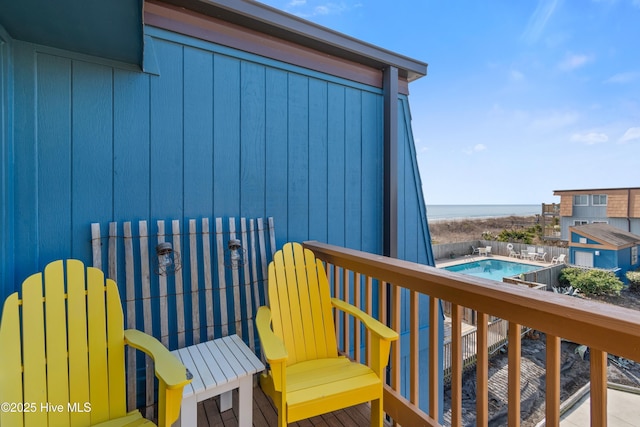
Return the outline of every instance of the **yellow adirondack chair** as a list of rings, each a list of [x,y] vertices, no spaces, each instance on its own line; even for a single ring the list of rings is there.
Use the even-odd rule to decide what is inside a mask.
[[[329,285],[323,264],[320,260],[316,260],[312,252],[295,243],[289,243],[276,253],[269,267],[269,290],[270,308],[264,306],[259,308],[256,319],[260,341],[270,369],[260,377],[261,388],[272,398],[278,410],[278,426],[283,427],[292,422],[365,402],[371,401],[371,426],[383,426],[383,391],[384,373],[388,360],[391,342],[398,339],[397,333],[355,307],[338,299],[330,297]],[[368,367],[338,355],[332,307],[337,308],[359,319],[370,331],[371,359]]]
[[[22,283],[22,300],[17,292],[9,296],[4,303],[0,327],[0,402],[3,406],[0,412],[0,427],[35,426],[98,426],[107,427],[134,426],[153,426],[137,410],[127,413],[126,406],[124,345],[128,344],[149,354],[155,361],[155,372],[159,382],[158,402],[159,426],[169,426],[178,418],[184,385],[189,383],[185,367],[156,339],[139,331],[123,329],[123,313],[116,283],[95,268],[85,268],[81,261],[70,260],[50,263],[42,273],[33,274]]]

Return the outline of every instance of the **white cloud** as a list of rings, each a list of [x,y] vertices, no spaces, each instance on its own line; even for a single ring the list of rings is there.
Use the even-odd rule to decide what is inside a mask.
[[[487,148],[484,144],[480,143],[475,145],[472,148],[464,150],[465,153],[469,155],[473,154],[474,153],[483,151],[487,149]]]
[[[553,112],[544,116],[538,117],[531,122],[531,127],[536,130],[543,131],[551,131],[563,128],[573,124],[577,122],[580,116],[577,112],[569,111],[564,112]]]
[[[518,70],[512,69],[511,69],[509,73],[509,76],[510,80],[516,82],[523,81],[525,78],[524,74]]]
[[[561,0],[540,0],[533,14],[530,17],[529,21],[521,37],[526,43],[534,44],[539,39],[543,32],[547,23],[552,16]]]
[[[291,12],[301,17],[306,18],[317,16],[338,15],[348,11],[362,6],[362,3],[357,3],[351,4],[347,2],[322,2],[316,1],[311,3],[306,0],[291,0],[287,5],[287,9]]]
[[[619,140],[619,142],[624,143],[631,141],[640,140],[640,127],[630,127]]]
[[[581,142],[590,145],[607,142],[609,138],[605,133],[599,132],[587,132],[585,133],[576,133],[572,135],[570,139],[575,142]]]
[[[636,80],[640,79],[640,72],[622,72],[624,73],[619,73],[612,76],[605,81],[605,83],[619,83],[621,84],[630,83]]]
[[[593,56],[589,55],[581,54],[567,54],[564,60],[559,63],[558,68],[564,71],[570,71],[582,67],[593,60]]]

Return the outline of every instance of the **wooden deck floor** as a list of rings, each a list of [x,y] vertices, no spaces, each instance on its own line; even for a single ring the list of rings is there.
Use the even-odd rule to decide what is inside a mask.
[[[370,425],[370,412],[368,404],[362,404],[353,407],[289,424],[288,427],[311,427],[315,426],[330,427],[361,427]],[[198,427],[238,427],[237,414],[237,401],[238,397],[237,390],[233,390],[233,408],[220,414],[219,409],[219,397],[212,398],[198,404]],[[253,426],[258,427],[268,427],[277,425],[277,411],[271,401],[262,391],[259,387],[254,387],[253,394]]]

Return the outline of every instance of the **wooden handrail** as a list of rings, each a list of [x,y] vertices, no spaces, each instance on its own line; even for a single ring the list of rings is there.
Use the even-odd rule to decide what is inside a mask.
[[[324,261],[380,280],[482,312],[490,314],[552,335],[557,336],[633,360],[640,360],[640,312],[622,307],[600,303],[559,294],[518,287],[506,286],[494,281],[447,271],[424,265],[312,241],[308,241],[303,245],[313,251],[316,257]]]
[[[547,425],[557,425],[559,421],[560,392],[560,337],[591,347],[591,419],[597,426],[606,420],[606,366],[607,352],[640,362],[640,312],[624,308],[519,286],[514,286],[439,269],[423,265],[311,241],[303,245],[314,252],[315,256],[325,262],[333,274],[334,292],[349,297],[349,287],[353,285],[356,306],[361,304],[359,275],[366,277],[366,311],[371,311],[372,280],[377,280],[379,288],[379,319],[397,329],[400,325],[400,288],[409,289],[409,369],[408,400],[401,396],[399,341],[392,350],[390,384],[385,386],[384,410],[400,425],[440,425],[435,421],[439,412],[438,395],[442,392],[438,387],[442,367],[438,361],[438,327],[429,328],[429,394],[427,414],[417,406],[419,388],[417,342],[418,294],[429,295],[429,317],[431,326],[438,324],[439,307],[440,301],[451,303],[452,330],[451,361],[447,369],[451,369],[451,426],[462,426],[462,372],[465,360],[470,359],[464,352],[470,344],[465,343],[461,327],[463,310],[470,309],[477,312],[476,352],[477,356],[476,421],[481,425],[488,424],[488,357],[490,329],[489,319],[496,317],[503,319],[498,326],[508,322],[509,347],[508,352],[508,422],[510,426],[520,426],[520,326],[539,330],[547,335],[546,402]],[[348,322],[345,317],[335,325],[342,324],[342,351],[350,355]],[[387,288],[391,299],[387,301]]]

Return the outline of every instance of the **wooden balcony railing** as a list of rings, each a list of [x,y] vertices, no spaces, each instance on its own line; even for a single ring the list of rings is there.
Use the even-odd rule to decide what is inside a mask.
[[[501,319],[497,319],[493,321],[489,321],[487,328],[487,346],[489,355],[493,354],[508,342],[508,321]],[[459,338],[461,341],[460,345],[462,349],[463,370],[476,364],[477,358],[478,328],[474,328],[464,333]],[[443,352],[443,376],[445,380],[450,380],[452,372],[452,346],[453,342],[445,340]]]
[[[520,338],[521,324],[547,334],[546,399],[546,423],[550,426],[560,425],[560,337],[591,347],[590,369],[591,373],[591,425],[607,426],[607,353],[640,362],[640,312],[618,307],[468,276],[414,263],[315,242],[306,242],[305,246],[326,263],[334,286],[333,292],[369,313],[379,312],[381,320],[400,330],[401,312],[400,298],[402,287],[409,291],[409,369],[408,400],[401,395],[400,358],[400,345],[394,345],[391,357],[391,381],[385,388],[384,410],[394,421],[403,426],[438,426],[440,370],[438,358],[439,328],[429,327],[428,389],[429,393],[427,414],[418,408],[419,372],[419,294],[429,295],[429,325],[438,325],[440,300],[452,302],[451,426],[461,426],[463,353],[461,318],[464,307],[477,311],[477,360],[476,425],[488,425],[488,318],[492,315],[508,321],[508,426],[520,426]],[[339,320],[342,350],[353,348],[352,358],[367,358],[359,350],[365,337],[361,336],[357,322]],[[378,286],[379,308],[373,309],[373,286]],[[387,289],[391,299],[387,302]]]
[[[559,215],[560,209],[560,204],[553,203],[551,204],[547,204],[543,203],[542,206],[542,210],[543,214],[550,214]]]

